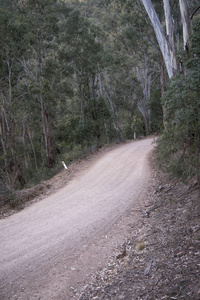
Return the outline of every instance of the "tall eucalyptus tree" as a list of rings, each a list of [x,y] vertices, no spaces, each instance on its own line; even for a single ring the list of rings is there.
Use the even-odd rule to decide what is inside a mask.
[[[29,32],[30,40],[26,54],[22,57],[21,62],[26,73],[26,78],[25,82],[29,91],[32,95],[31,101],[36,102],[40,111],[41,121],[43,133],[45,150],[47,162],[47,165],[50,169],[55,164],[55,160],[53,148],[52,133],[52,119],[53,107],[55,107],[56,99],[55,87],[56,77],[56,71],[57,67],[56,62],[56,35],[58,32],[58,18],[57,9],[58,3],[57,1],[49,0],[44,1],[38,0],[35,1],[27,0],[24,6],[24,12],[29,20]]]
[[[167,36],[166,36],[161,24],[161,23],[155,10],[151,0],[141,0],[150,19],[155,32],[160,49],[162,53],[165,64],[168,74],[169,78],[171,78],[178,73],[178,68],[174,38],[174,31],[173,20],[169,0],[163,0],[165,15],[166,30]],[[181,14],[182,19],[183,37],[184,50],[189,49],[189,37],[192,32],[192,26],[189,11],[188,0],[179,0],[179,7]]]
[[[18,140],[21,139],[21,134],[19,128],[21,122],[20,117],[20,110],[21,100],[24,94],[18,87],[20,79],[23,75],[23,70],[20,65],[19,60],[22,55],[25,51],[26,44],[27,24],[26,20],[19,14],[18,6],[12,5],[17,3],[1,1],[0,12],[0,28],[1,26],[0,34],[0,63],[1,67],[0,84],[0,137],[3,154],[2,159],[4,161],[4,165],[2,168],[2,175],[7,185],[12,190],[17,179],[23,188],[25,181],[22,171],[22,161],[20,158],[20,146]]]

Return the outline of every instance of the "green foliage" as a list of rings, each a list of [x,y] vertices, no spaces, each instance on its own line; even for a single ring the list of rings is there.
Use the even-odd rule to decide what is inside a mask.
[[[0,165],[4,180],[11,189],[16,189],[26,187],[52,176],[59,168],[61,159],[68,161],[90,150],[93,145],[97,148],[106,143],[122,139],[133,138],[135,131],[138,136],[151,131],[150,123],[154,131],[160,130],[162,117],[160,101],[160,94],[157,88],[158,55],[155,49],[155,37],[145,17],[138,1],[123,0],[109,1],[93,1],[29,0],[25,1],[9,0],[0,0],[0,65],[1,69],[0,82],[1,94],[0,103],[1,107],[0,114],[1,139],[0,150]],[[198,71],[192,65],[199,62],[193,59],[189,63],[194,73]],[[137,121],[133,124],[133,115],[136,115]],[[154,91],[149,99],[149,90]],[[157,0],[155,5],[162,6]],[[193,92],[197,93],[194,83]]]
[[[200,162],[200,84],[199,86],[200,78],[200,71],[199,73],[200,65],[199,63],[200,59],[200,40],[199,36],[200,28],[200,21],[197,21],[194,27],[194,33],[191,40],[192,44],[190,58],[186,61],[185,65],[190,73],[186,76],[181,74],[171,81],[165,94],[163,99],[163,103],[167,110],[167,130],[163,135],[159,142],[159,154],[166,167],[172,174],[180,177],[186,179],[196,174],[199,178]]]
[[[151,116],[151,121],[152,131],[155,132],[161,132],[163,129],[163,112],[161,102],[161,92],[160,88],[154,89],[156,90],[152,91],[151,96],[149,100],[148,107],[150,108]]]
[[[19,206],[21,203],[17,195],[13,192],[7,192],[5,196],[5,197],[7,200],[7,201],[11,207],[15,208],[19,207]]]

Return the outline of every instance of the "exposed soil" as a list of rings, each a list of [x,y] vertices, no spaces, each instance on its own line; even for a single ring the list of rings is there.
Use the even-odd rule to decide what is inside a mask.
[[[50,179],[30,188],[16,191],[16,200],[10,203],[9,199],[7,199],[7,195],[0,195],[0,219],[6,218],[11,215],[12,215],[33,204],[45,198],[45,197],[54,193],[67,184],[78,174],[89,168],[97,159],[101,157],[102,154],[110,151],[118,147],[120,144],[113,144],[111,145],[105,146],[101,148],[97,151],[92,152],[85,157],[78,159],[70,164],[67,171],[64,169]],[[124,143],[130,143],[128,141]]]
[[[94,300],[109,299],[116,300],[120,299],[131,300],[166,300],[175,299],[196,300],[200,299],[200,202],[197,184],[194,179],[187,185],[169,179],[167,175],[157,168],[155,150],[149,158],[151,169],[151,179],[146,191],[140,198],[138,203],[129,208],[118,221],[112,223],[111,227],[98,236],[92,235],[93,243],[86,243],[78,253],[76,249],[77,258],[67,255],[67,259],[73,261],[68,278],[62,277],[60,281],[62,292],[50,282],[49,293],[41,294],[39,290],[44,285],[41,278],[41,285],[28,296],[26,292],[26,285],[19,285],[22,283],[29,285],[28,277],[37,265],[33,260],[26,271],[22,273],[17,282],[20,293],[15,289],[13,294],[9,291],[7,298],[0,298],[4,300],[13,299],[39,299]],[[53,178],[34,188],[20,192],[20,209],[27,207],[45,198],[48,194],[53,195],[73,179],[79,177],[107,152],[119,146],[104,148],[82,160],[77,161],[71,165],[68,171],[64,170]],[[51,267],[51,273],[46,279],[57,279],[67,265],[66,259],[63,255],[63,263],[57,262],[55,258],[49,254],[48,260],[51,266],[50,257],[55,261]],[[1,218],[6,218],[17,211],[12,209],[7,205],[1,205]],[[70,280],[70,286],[65,283]],[[12,281],[8,290],[12,288]],[[86,269],[88,274],[83,275]],[[88,261],[88,253],[90,253],[90,257]],[[81,246],[81,239],[78,244]],[[99,251],[100,246],[103,250]],[[22,277],[27,276],[26,280]]]
[[[196,180],[191,180],[189,184],[185,185],[181,182],[169,179],[169,176],[158,169],[156,159],[156,153],[155,149],[150,158],[152,176],[154,183],[152,187],[149,191],[149,196],[146,204],[131,221],[129,233],[130,237],[121,245],[121,250],[111,257],[109,263],[93,275],[90,283],[86,283],[77,299],[82,300],[106,300],[110,299],[115,300],[121,299],[130,300],[154,300],[158,299],[173,300],[200,300],[200,202],[198,186]]]

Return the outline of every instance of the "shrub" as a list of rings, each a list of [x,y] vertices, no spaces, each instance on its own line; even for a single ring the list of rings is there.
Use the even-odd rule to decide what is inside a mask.
[[[199,73],[200,65],[200,40],[199,36],[200,28],[200,20],[198,20],[194,29],[194,33],[191,40],[192,41],[192,45],[189,57],[185,63],[185,67],[189,70],[187,76],[180,74],[172,79],[169,84],[168,88],[163,97],[163,103],[166,108],[167,113],[166,117],[167,121],[167,129],[159,140],[158,142],[159,146],[159,157],[162,161],[162,165],[166,167],[173,175],[186,179],[197,174],[198,182],[200,179],[200,84],[199,86],[200,78],[200,71]]]

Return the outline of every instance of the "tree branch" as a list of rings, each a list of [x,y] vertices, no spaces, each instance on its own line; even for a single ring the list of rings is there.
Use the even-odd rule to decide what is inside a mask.
[[[199,10],[200,6],[200,4],[192,13],[190,16],[190,19],[192,19],[195,13]]]

